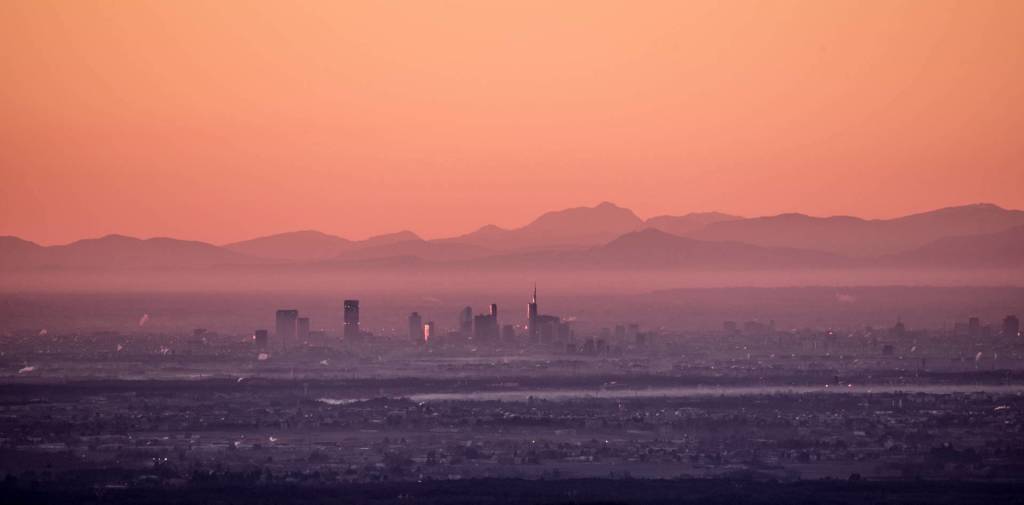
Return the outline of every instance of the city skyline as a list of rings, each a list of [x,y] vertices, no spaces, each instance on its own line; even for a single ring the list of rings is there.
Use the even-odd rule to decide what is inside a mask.
[[[774,503],[1008,505],[1024,501],[1024,142],[1024,0],[646,0],[458,0],[406,2],[239,0],[5,0],[0,6],[0,414],[0,495],[12,503],[218,503],[466,505]]]

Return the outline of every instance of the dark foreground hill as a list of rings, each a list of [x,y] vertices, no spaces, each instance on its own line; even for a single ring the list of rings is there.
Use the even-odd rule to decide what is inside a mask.
[[[327,475],[302,474],[289,478],[289,483],[267,483],[261,470],[242,473],[195,473],[189,480],[161,486],[159,475],[104,469],[72,475],[63,475],[57,480],[43,476],[28,478],[9,477],[0,486],[0,494],[6,503],[33,504],[52,503],[101,504],[181,504],[185,503],[234,504],[335,504],[370,505],[394,503],[412,503],[420,505],[511,504],[698,504],[822,504],[845,505],[872,504],[979,504],[994,505],[1024,503],[1024,483],[919,480],[863,481],[852,475],[849,481],[827,480],[781,482],[760,479],[754,472],[725,479],[648,480],[623,478],[547,480],[485,479],[359,484],[325,482]]]

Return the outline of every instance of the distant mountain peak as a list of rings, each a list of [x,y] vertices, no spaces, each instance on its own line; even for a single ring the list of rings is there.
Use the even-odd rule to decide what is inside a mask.
[[[481,227],[476,230],[478,232],[493,232],[508,231],[494,224],[488,224]]]
[[[122,244],[131,244],[143,242],[145,240],[135,237],[114,233],[96,237],[80,239],[63,246],[85,245],[100,246],[114,246]]]
[[[985,202],[977,202],[979,203],[965,204],[967,205],[946,207],[938,210],[965,208],[992,209],[990,210],[1007,210],[993,203]]]
[[[618,206],[609,202],[603,202],[593,207],[577,207],[554,211],[550,211],[543,214],[524,228],[556,222],[562,223],[568,221],[589,219],[598,217],[618,219],[625,222],[631,222],[638,226],[642,223],[641,219],[635,215],[632,210]],[[565,223],[568,224],[577,224],[575,223]]]
[[[317,230],[309,229],[305,229],[303,230],[299,230],[277,234],[279,236],[306,236],[329,237],[337,237]]]
[[[620,207],[611,202],[603,201],[592,207],[576,207],[546,212],[524,226],[512,229],[504,229],[494,225],[483,226],[475,231],[461,236],[439,240],[442,241],[473,245],[496,251],[517,251],[553,249],[563,250],[590,247],[604,243],[622,234],[637,230],[643,226],[643,222],[632,210]]]
[[[378,245],[386,243],[391,243],[409,241],[420,241],[424,240],[420,236],[413,232],[408,230],[403,230],[396,232],[383,234],[372,236],[361,242],[369,244],[372,243]]]
[[[981,202],[963,205],[945,207],[933,210],[910,215],[909,217],[924,215],[938,215],[963,213],[986,212],[1016,212],[1010,211],[992,203]]]
[[[352,241],[315,230],[306,229],[259,237],[225,245],[226,249],[256,257],[290,260],[308,260],[334,256],[344,249],[351,246]]]

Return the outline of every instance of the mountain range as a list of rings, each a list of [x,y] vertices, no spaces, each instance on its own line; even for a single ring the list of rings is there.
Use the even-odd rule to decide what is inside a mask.
[[[849,256],[864,257],[892,254],[922,246],[945,237],[996,233],[1024,223],[1024,211],[1008,210],[989,204],[977,204],[947,208],[886,220],[867,220],[849,216],[813,217],[800,214],[791,214],[716,222],[685,234],[693,238],[714,241],[739,241],[767,247],[790,247],[825,251]]]
[[[0,270],[70,269],[186,269],[240,266],[259,268],[296,265],[323,268],[466,267],[523,269],[530,268],[584,269],[597,268],[634,269],[762,269],[879,267],[982,268],[1024,268],[1024,212],[986,204],[952,207],[892,219],[870,220],[847,216],[819,217],[795,214],[747,218],[714,212],[642,219],[630,210],[605,202],[592,207],[579,207],[545,213],[523,227],[508,229],[490,225],[457,237],[426,240],[409,231],[352,240],[311,230],[289,232],[221,245],[167,238],[141,239],[117,235],[46,247],[15,237],[0,237]]]

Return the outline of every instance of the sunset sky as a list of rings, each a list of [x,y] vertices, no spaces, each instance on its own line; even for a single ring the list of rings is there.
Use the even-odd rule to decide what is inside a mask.
[[[408,228],[429,238],[464,233],[486,223],[518,227],[545,210],[613,201],[644,216],[714,210],[749,215],[798,212],[883,217],[978,201],[1024,209],[1024,1],[592,2],[338,2],[7,0],[0,5],[0,232],[50,244],[113,233],[187,238],[220,243],[295,229],[315,229],[354,238]]]

